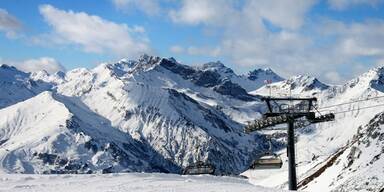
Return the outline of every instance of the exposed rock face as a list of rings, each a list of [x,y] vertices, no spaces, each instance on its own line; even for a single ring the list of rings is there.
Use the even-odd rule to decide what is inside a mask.
[[[251,101],[256,100],[255,97],[252,96],[247,93],[243,88],[238,85],[233,83],[230,81],[225,81],[220,84],[214,87],[214,89],[215,91],[224,95],[228,95],[236,98],[239,99],[247,101]]]

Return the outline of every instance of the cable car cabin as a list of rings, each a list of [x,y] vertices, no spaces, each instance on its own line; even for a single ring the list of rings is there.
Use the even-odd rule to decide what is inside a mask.
[[[183,171],[183,175],[191,175],[208,174],[214,174],[215,170],[215,167],[211,164],[205,163],[200,161],[198,162],[193,164],[186,167]]]
[[[259,158],[253,161],[253,162],[250,167],[250,169],[279,169],[281,168],[283,163],[282,162],[281,158],[278,155],[274,154],[265,154]]]

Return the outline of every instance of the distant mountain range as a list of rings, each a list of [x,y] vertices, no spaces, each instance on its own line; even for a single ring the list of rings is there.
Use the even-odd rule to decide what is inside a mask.
[[[3,63],[0,68],[0,171],[7,173],[78,173],[139,172],[163,172],[180,173],[183,167],[198,161],[208,162],[215,165],[218,174],[239,174],[247,170],[250,163],[259,155],[266,151],[269,146],[266,136],[271,132],[261,132],[250,134],[243,134],[243,127],[246,122],[260,117],[267,107],[259,99],[261,95],[282,96],[316,96],[319,100],[319,109],[325,106],[359,100],[366,100],[361,102],[356,102],[325,109],[337,113],[336,121],[298,129],[297,141],[298,167],[301,180],[306,179],[302,187],[310,191],[322,189],[332,191],[384,188],[384,160],[381,156],[384,152],[383,107],[375,107],[359,110],[364,106],[373,106],[384,102],[378,97],[384,95],[384,68],[375,68],[343,85],[326,85],[315,78],[301,75],[284,79],[269,69],[257,69],[245,75],[239,75],[220,62],[212,62],[193,67],[181,64],[173,58],[165,58],[143,55],[136,60],[123,59],[115,63],[104,63],[91,70],[83,68],[52,74],[43,71],[35,73],[26,73]],[[272,142],[274,151],[285,153],[285,139],[275,137]],[[270,182],[272,186],[285,186],[285,180],[273,179],[274,174],[262,179]],[[265,85],[264,80],[272,81],[270,85]],[[328,162],[333,156],[334,162]],[[287,171],[283,168],[280,173]]]

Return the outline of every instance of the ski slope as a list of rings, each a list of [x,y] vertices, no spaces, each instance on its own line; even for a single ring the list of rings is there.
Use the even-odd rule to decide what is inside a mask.
[[[30,191],[49,192],[108,192],[126,192],[130,191],[141,192],[170,192],[174,191],[181,192],[200,192],[205,191],[230,192],[234,191],[239,192],[277,192],[282,190],[270,189],[252,185],[246,179],[229,177],[203,176],[185,176],[169,174],[127,173],[125,174],[107,174],[99,175],[95,174],[87,175],[32,175],[10,174],[0,175],[0,191],[15,192]]]

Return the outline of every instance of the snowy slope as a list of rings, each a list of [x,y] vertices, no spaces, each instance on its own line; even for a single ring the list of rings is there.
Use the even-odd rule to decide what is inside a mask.
[[[10,173],[82,173],[105,172],[144,171],[156,171],[171,172],[177,170],[177,166],[172,166],[172,163],[165,160],[152,149],[148,146],[132,139],[129,134],[125,134],[110,126],[110,122],[94,113],[90,111],[83,105],[75,100],[60,96],[55,96],[48,92],[43,92],[35,97],[6,108],[0,110],[0,126],[1,144],[0,159],[2,171]]]
[[[258,186],[253,186],[244,179],[228,177],[200,176],[184,176],[168,174],[127,173],[129,174],[115,174],[93,175],[0,175],[0,191],[16,192],[31,191],[49,192],[53,191],[60,192],[125,192],[129,191],[142,192],[165,192],[169,191],[188,192],[215,191],[220,192],[230,191],[245,192],[257,191],[260,192],[278,192],[283,190],[270,189]]]
[[[251,94],[256,95],[262,95],[269,96],[270,94],[273,96],[288,97],[286,96],[301,97],[310,97],[317,96],[317,94],[331,87],[321,82],[316,78],[308,76],[298,75],[290,78],[286,80],[277,82],[271,84],[265,85],[258,89],[251,92]]]
[[[329,189],[349,191],[357,191],[384,188],[384,184],[380,176],[383,175],[383,169],[384,165],[383,161],[378,161],[373,163],[372,159],[382,150],[384,146],[382,142],[370,136],[375,132],[381,134],[382,115],[376,115],[383,112],[383,107],[366,108],[364,107],[379,105],[383,103],[383,98],[379,98],[384,96],[384,67],[380,68],[375,68],[350,81],[344,85],[335,87],[324,92],[323,99],[320,103],[320,107],[333,105],[339,103],[343,103],[351,101],[362,100],[372,97],[380,97],[378,98],[324,109],[324,112],[330,111],[336,113],[337,121],[331,123],[318,126],[315,134],[317,138],[312,137],[312,142],[322,143],[331,142],[333,145],[316,146],[317,150],[312,147],[308,150],[317,151],[318,159],[322,159],[322,155],[328,154],[328,156],[336,154],[334,152],[347,148],[337,159],[335,164],[329,168],[320,176],[308,185],[311,186],[323,182],[323,186],[327,185]],[[359,142],[352,144],[357,138],[366,142],[376,143],[371,146]],[[361,152],[361,157],[357,162],[351,162],[351,156],[358,156]],[[302,145],[312,145],[314,144],[304,139]],[[376,176],[380,179],[374,185]],[[351,112],[341,113],[344,111],[349,111]],[[352,163],[355,167],[350,167]],[[316,189],[316,186],[310,189]],[[368,184],[365,182],[373,182]]]
[[[342,149],[341,153],[334,161],[333,165],[324,171],[320,177],[316,178],[304,187],[302,188],[311,191],[320,191],[324,190],[335,191],[379,191],[384,189],[384,147],[384,113],[380,113],[371,120],[367,125],[359,127],[359,131],[354,136],[352,140]]]
[[[384,100],[381,98],[366,100],[367,98],[384,96],[383,90],[384,86],[384,68],[376,68],[365,73],[341,86],[334,86],[326,88],[320,84],[320,88],[308,89],[304,86],[297,87],[291,91],[303,97],[315,95],[319,99],[318,104],[318,108],[322,114],[330,112],[336,113],[336,120],[333,122],[324,123],[303,128],[297,131],[298,140],[296,144],[297,158],[299,181],[310,178],[317,174],[304,188],[310,191],[359,191],[363,189],[379,189],[383,182],[380,180],[382,173],[383,162],[369,163],[377,153],[372,151],[380,151],[384,146],[382,142],[374,141],[377,145],[373,145],[369,148],[358,146],[360,153],[365,154],[359,163],[353,163],[360,168],[350,169],[346,166],[349,161],[348,155],[354,150],[350,143],[355,140],[359,129],[361,137],[368,137],[367,128],[371,122],[377,121],[376,114],[384,111],[382,107],[363,108],[367,106],[373,106],[382,104]],[[253,177],[253,183],[267,186],[286,187],[287,168],[285,163],[281,171],[277,171],[265,173],[262,171],[249,171],[243,174]],[[373,178],[372,182],[375,182],[376,177],[380,179],[375,184],[369,185],[364,184],[369,180],[364,178]],[[284,161],[287,161],[286,155],[284,149],[280,153]],[[264,91],[258,90],[258,93],[269,94]],[[257,175],[265,175],[262,179]],[[360,102],[352,102],[358,100],[364,100]],[[343,105],[336,105],[341,103],[348,103]],[[335,107],[326,107],[335,105]]]

